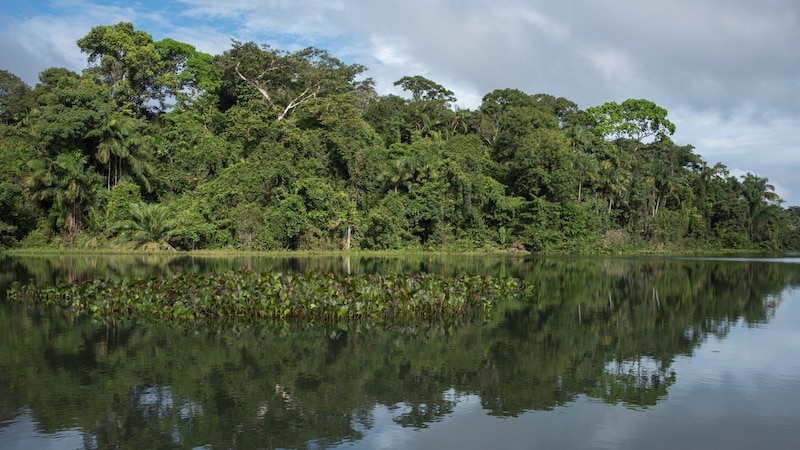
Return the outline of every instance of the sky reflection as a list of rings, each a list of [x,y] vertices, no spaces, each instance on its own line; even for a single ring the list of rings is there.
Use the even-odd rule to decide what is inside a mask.
[[[797,405],[797,394],[800,390],[800,291],[790,289],[784,292],[774,318],[767,324],[748,327],[741,322],[733,327],[725,338],[710,337],[690,356],[679,356],[670,367],[677,373],[677,382],[670,388],[669,395],[655,406],[643,409],[607,404],[583,396],[566,406],[549,411],[532,411],[517,417],[503,418],[491,416],[481,406],[479,396],[460,395],[452,414],[422,430],[399,427],[391,418],[400,413],[379,405],[374,410],[375,424],[362,441],[341,446],[341,448],[422,449],[458,448],[463,449],[550,449],[554,448],[627,449],[723,448],[732,449],[768,448],[772,449],[793,448],[800,437],[800,409]]]

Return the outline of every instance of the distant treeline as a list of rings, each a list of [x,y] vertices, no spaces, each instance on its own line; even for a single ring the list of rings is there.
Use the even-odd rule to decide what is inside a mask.
[[[60,67],[44,70],[33,89],[9,71],[0,72],[0,247],[72,246],[87,247],[127,246],[189,249],[434,249],[449,250],[504,249],[544,252],[596,253],[641,250],[729,249],[782,250],[800,248],[800,207],[785,208],[767,179],[753,174],[734,178],[722,163],[707,164],[687,145],[678,145],[669,138],[676,131],[665,110],[647,99],[612,102],[582,110],[565,98],[501,88],[486,94],[476,111],[457,109],[453,92],[422,76],[406,76],[395,82],[408,95],[378,95],[363,66],[346,64],[322,49],[308,48],[295,53],[237,40],[222,55],[210,55],[170,38],[158,41],[129,23],[95,27],[77,43],[89,61],[81,75]]]

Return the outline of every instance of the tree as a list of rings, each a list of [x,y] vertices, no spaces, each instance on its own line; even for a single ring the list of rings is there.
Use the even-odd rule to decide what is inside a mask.
[[[35,90],[35,107],[26,120],[26,125],[30,133],[34,138],[40,151],[52,157],[62,152],[69,152],[75,149],[80,149],[89,154],[88,150],[96,145],[92,140],[90,133],[106,124],[115,107],[109,95],[104,88],[63,68],[50,68],[40,74],[40,83]]]
[[[342,95],[332,95],[312,101],[305,105],[302,111],[298,111],[297,122],[298,127],[310,133],[316,134],[328,150],[330,165],[335,178],[346,181],[350,188],[359,184],[361,175],[360,156],[367,149],[374,149],[381,145],[380,138],[363,118],[356,106],[356,97],[350,93]]]
[[[0,122],[7,124],[12,124],[21,120],[23,115],[27,113],[31,108],[33,99],[32,90],[28,85],[17,76],[5,70],[0,70]]]
[[[212,55],[197,50],[194,46],[168,38],[154,43],[164,65],[164,88],[168,89],[168,94],[174,96],[180,102],[193,102],[198,100],[200,96],[206,93],[218,91],[221,84],[220,73],[214,69],[213,64],[214,59]]]
[[[610,214],[614,205],[621,205],[625,203],[632,175],[630,168],[630,157],[615,145],[606,144],[601,147],[601,154],[597,155],[600,161],[600,169],[594,183],[594,188],[600,195],[604,199],[608,202],[608,211]]]
[[[224,87],[227,91],[227,95],[233,98],[248,94],[238,86],[241,82],[250,89],[264,102],[274,107],[277,120],[281,121],[301,105],[315,98],[327,95],[353,92],[359,84],[354,79],[366,69],[359,65],[347,65],[332,56],[325,51],[311,47],[292,53],[276,50],[267,45],[259,46],[253,42],[243,43],[233,40],[233,48],[225,53],[218,61],[224,72]]]
[[[668,137],[658,140],[648,147],[646,169],[649,176],[653,178],[656,200],[650,207],[652,218],[656,217],[663,201],[673,199],[680,205],[682,195],[686,195],[689,185],[689,179],[690,175],[689,166],[696,164],[700,160],[693,152],[693,147],[689,145],[685,146],[675,145]]]
[[[399,249],[412,244],[414,240],[411,232],[411,225],[407,216],[405,196],[390,190],[368,214],[365,221],[364,240],[364,248],[380,250],[387,249]]]
[[[575,158],[574,151],[565,136],[557,130],[545,129],[540,129],[531,134],[516,151],[513,158],[506,163],[507,171],[507,181],[510,192],[531,199],[542,197],[554,202],[562,202],[572,197],[578,188],[579,175],[573,167]]]
[[[591,107],[586,110],[595,121],[595,131],[604,137],[625,138],[635,141],[635,152],[646,138],[653,137],[662,138],[675,133],[675,125],[667,119],[667,110],[650,101],[642,99],[629,99],[620,104],[613,102],[608,102],[598,107]]]
[[[289,249],[297,249],[301,248],[301,240],[308,226],[308,212],[306,208],[304,198],[298,194],[290,194],[279,201],[277,206],[269,211],[270,219],[271,224],[278,242],[281,247]]]
[[[42,215],[40,208],[30,197],[30,192],[25,188],[25,181],[30,175],[30,167],[27,162],[37,158],[39,154],[35,148],[35,140],[16,126],[11,126],[0,123],[0,245],[12,245],[37,226],[37,217]]]
[[[293,188],[297,196],[302,199],[306,213],[304,222],[305,228],[303,233],[306,241],[315,243],[314,248],[322,246],[330,248],[346,248],[349,244],[348,239],[351,234],[353,217],[351,201],[347,192],[332,184],[326,179],[316,177],[302,178],[293,184]]]
[[[174,247],[168,242],[174,237],[178,235],[177,224],[169,208],[159,204],[149,204],[142,202],[135,202],[130,204],[130,218],[116,222],[111,229],[113,233],[119,233],[117,241],[124,244],[129,243],[138,249],[164,248],[174,251]]]
[[[236,148],[236,141],[229,139],[219,132],[224,122],[224,117],[214,107],[201,109],[196,102],[190,108],[174,110],[162,116],[160,132],[156,137],[158,139],[154,156],[158,162],[155,166],[157,173],[155,181],[165,187],[167,191],[179,194],[193,191],[198,185],[218,177],[222,170],[240,158],[240,153]]]
[[[380,97],[369,105],[364,113],[364,118],[376,132],[380,135],[386,148],[396,143],[410,143],[412,135],[412,126],[404,120],[403,114],[407,103],[406,99],[396,95],[389,95]]]
[[[0,247],[4,247],[14,242],[17,234],[19,221],[20,199],[22,193],[22,189],[16,185],[4,182],[0,182]]]
[[[399,86],[404,90],[412,93],[412,101],[416,102],[423,101],[428,101],[443,102],[444,106],[448,106],[457,100],[453,92],[445,88],[441,85],[421,76],[405,76],[394,82],[394,86]]]
[[[120,107],[131,105],[138,111],[147,111],[151,101],[156,101],[164,108],[165,94],[162,84],[165,80],[165,66],[158,49],[149,34],[143,31],[135,30],[131,23],[122,22],[110,26],[106,25],[94,27],[87,35],[77,41],[81,51],[87,54],[90,67],[85,70],[87,74],[96,78],[100,83],[108,88],[111,95]]]
[[[783,200],[774,192],[774,188],[766,177],[760,177],[751,173],[741,176],[741,191],[743,198],[747,205],[748,214],[746,226],[747,232],[753,242],[767,241],[772,240],[779,217],[779,205]]]
[[[577,202],[580,203],[582,199],[582,192],[584,184],[591,186],[596,181],[599,174],[599,163],[593,154],[579,150],[574,153],[575,155],[573,167],[576,172],[578,178],[577,182],[578,186],[577,198]]]
[[[73,233],[82,229],[84,210],[91,200],[93,195],[93,189],[99,181],[96,173],[87,169],[88,156],[83,155],[79,150],[68,153],[61,153],[53,161],[45,158],[30,160],[29,165],[32,172],[26,183],[26,187],[31,188],[33,198],[42,202],[47,202],[55,208],[61,217],[58,224],[66,228],[69,233]]]
[[[142,202],[139,185],[129,182],[121,182],[114,186],[111,190],[105,210],[105,216],[106,228],[109,229],[118,222],[130,219],[130,204]]]
[[[551,101],[541,94],[532,96],[515,89],[503,89],[494,91],[484,96],[478,115],[478,132],[483,138],[485,143],[491,147],[493,159],[500,164],[497,176],[504,182],[509,182],[508,174],[504,172],[504,165],[518,157],[517,153],[528,146],[531,140],[537,139],[534,135],[542,130],[558,130],[560,121],[556,107],[547,103]]]
[[[149,155],[146,151],[146,143],[142,131],[144,125],[140,120],[124,115],[115,114],[106,118],[102,125],[89,131],[85,136],[97,139],[97,150],[95,154],[96,160],[106,168],[107,190],[111,188],[122,181],[139,180],[149,193],[151,189],[149,178],[154,174],[154,170],[149,160]]]
[[[412,97],[410,102],[406,102],[401,111],[402,116],[406,124],[411,128],[414,135],[418,137],[442,137],[449,132],[452,123],[456,117],[455,113],[450,109],[452,103],[456,101],[453,92],[434,82],[421,76],[405,76],[393,84],[399,86],[404,90],[410,92]]]

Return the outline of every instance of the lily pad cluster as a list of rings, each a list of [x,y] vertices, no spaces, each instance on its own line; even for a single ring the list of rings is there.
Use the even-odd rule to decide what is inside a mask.
[[[518,294],[523,286],[517,279],[473,275],[446,276],[432,273],[373,275],[351,275],[311,272],[297,273],[229,271],[223,273],[202,275],[191,273],[166,278],[132,279],[119,281],[95,280],[54,286],[34,283],[16,286],[8,290],[7,299],[44,307],[58,307],[108,321],[147,320],[193,326],[235,324],[264,322],[285,325],[295,324],[332,326],[345,325],[400,327],[412,325],[432,324],[449,326],[460,323],[480,322],[488,318],[494,302]]]

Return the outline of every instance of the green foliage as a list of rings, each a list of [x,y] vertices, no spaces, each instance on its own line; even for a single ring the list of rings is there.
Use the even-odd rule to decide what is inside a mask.
[[[164,63],[160,54],[150,35],[143,31],[135,30],[131,23],[121,22],[115,25],[94,27],[86,36],[76,41],[82,52],[87,53],[90,66],[86,72],[105,86],[118,105],[123,108],[130,106],[142,111],[148,109],[148,102],[157,101],[164,105],[165,97],[160,85],[164,80],[160,79],[164,74]]]
[[[469,322],[479,322],[488,319],[495,302],[520,294],[522,287],[518,280],[466,275],[452,277],[423,273],[408,276],[392,274],[355,276],[313,273],[230,272],[200,276],[194,274],[158,279],[133,279],[120,282],[96,281],[53,287],[38,285],[24,285],[9,292],[8,300],[25,302],[33,306],[66,308],[77,314],[101,318],[108,322],[148,320],[172,323],[185,326],[222,327],[263,322],[279,326],[312,327],[318,324],[334,330],[339,324],[373,328],[378,326],[394,329],[414,329],[421,324],[445,328]]]
[[[25,182],[26,187],[32,192],[32,198],[49,206],[56,218],[56,227],[64,229],[71,234],[82,229],[85,211],[92,198],[94,187],[100,182],[97,174],[86,169],[88,157],[77,151],[59,154],[55,159],[44,158],[28,161],[31,173]]]
[[[65,69],[50,68],[40,74],[41,82],[33,92],[36,97],[35,106],[23,123],[31,135],[35,138],[36,146],[40,151],[52,156],[78,148],[87,155],[96,143],[89,134],[109,123],[108,119],[115,107],[106,91],[97,84],[81,78],[76,74]]]
[[[365,248],[378,250],[389,249],[400,249],[410,246],[414,246],[415,241],[410,231],[411,227],[407,215],[406,199],[396,192],[390,191],[383,197],[378,205],[372,209],[365,222],[364,243]]]
[[[230,140],[220,133],[226,129],[227,118],[217,110],[199,110],[199,105],[195,104],[192,108],[180,111],[172,111],[163,117],[163,131],[157,138],[155,153],[156,163],[154,167],[157,179],[162,191],[177,194],[193,191],[200,185],[211,181],[221,174],[222,170],[237,161],[240,151],[237,147],[236,140]]]
[[[18,229],[17,223],[19,222],[19,199],[22,191],[20,187],[15,185],[4,182],[0,184],[0,215],[0,247],[7,247],[15,242]]]
[[[95,158],[97,162],[104,166],[106,173],[106,183],[108,189],[121,182],[134,180],[140,182],[148,192],[151,191],[150,179],[154,174],[150,150],[143,131],[145,125],[142,121],[125,116],[114,115],[104,118],[100,126],[88,132],[85,137],[97,139]]]
[[[153,43],[162,61],[165,65],[164,88],[180,102],[184,104],[190,104],[198,100],[202,95],[217,92],[221,84],[220,74],[213,69],[213,56],[196,50],[194,46],[168,38]]]
[[[130,182],[121,182],[111,189],[109,198],[105,212],[105,224],[109,227],[120,221],[131,219],[131,209],[130,205],[134,203],[141,203],[142,199],[139,186]]]
[[[167,249],[174,250],[169,241],[179,233],[172,211],[167,206],[156,204],[149,204],[142,202],[129,203],[129,209],[130,218],[115,222],[111,227],[111,233],[118,233],[117,242],[124,244],[131,244],[134,248],[153,249]]]
[[[595,122],[595,131],[604,136],[611,136],[617,138],[626,138],[634,140],[641,144],[644,139],[651,137],[663,138],[675,133],[675,125],[666,118],[668,112],[663,108],[650,101],[643,99],[629,99],[621,103],[610,102],[598,107],[587,108],[587,111]]]
[[[270,234],[271,229],[267,227],[267,221],[268,215],[257,205],[253,203],[243,203],[236,206],[230,213],[230,219],[234,226],[234,235],[236,243],[236,247],[245,250],[270,250],[274,248],[274,239]]]
[[[0,70],[0,123],[7,124],[14,124],[21,121],[30,110],[33,102],[33,94],[31,88],[17,76],[5,70]]]
[[[410,96],[377,95],[362,65],[345,63],[322,49],[310,48],[292,52],[238,40],[220,55],[208,55],[170,37],[154,42],[150,35],[125,22],[95,27],[77,43],[90,63],[81,75],[59,67],[42,71],[39,83],[32,91],[14,75],[0,70],[0,158],[5,206],[11,209],[0,221],[0,234],[8,245],[24,239],[41,217],[48,219],[56,241],[71,241],[77,231],[103,235],[117,218],[108,216],[124,209],[105,193],[121,183],[136,183],[147,201],[173,208],[186,234],[172,241],[182,248],[294,249],[419,248],[461,250],[490,247],[496,243],[543,252],[607,252],[611,242],[623,242],[626,249],[669,250],[730,248],[772,250],[797,249],[796,225],[767,180],[751,174],[739,179],[729,176],[723,164],[709,165],[694,153],[692,145],[677,145],[668,137],[676,131],[665,110],[644,98],[608,103],[582,111],[566,98],[499,88],[485,95],[477,111],[457,109],[453,92],[422,76],[404,76],[395,83]]]
[[[204,212],[203,208],[198,200],[186,196],[173,201],[170,206],[177,212],[175,218],[176,228],[180,230],[179,240],[176,246],[189,250],[212,247],[216,241],[217,229],[214,224],[210,223]]]
[[[267,45],[259,46],[253,42],[243,43],[234,41],[231,49],[223,54],[218,63],[222,70],[222,95],[232,100],[245,100],[259,99],[272,109],[272,116],[277,120],[283,120],[300,106],[318,97],[349,92],[358,84],[354,79],[366,69],[359,65],[346,65],[323,50],[310,47],[293,53],[285,52],[273,49]]]
[[[436,83],[421,76],[406,76],[393,83],[396,86],[400,86],[403,90],[408,91],[412,94],[412,101],[416,102],[425,101],[439,101],[443,102],[447,105],[456,101],[456,99],[453,92]]]
[[[30,175],[30,168],[26,163],[37,156],[30,139],[18,131],[4,125],[0,125],[0,246],[11,246],[15,244],[34,228],[38,219],[37,214],[41,214],[41,210],[25,189],[25,181]]]
[[[54,233],[48,221],[43,220],[38,223],[36,227],[27,234],[26,234],[24,238],[19,241],[19,246],[23,248],[44,248],[49,246],[53,241]]]
[[[510,243],[511,235],[511,234],[507,228],[503,226],[501,226],[498,230],[498,243],[499,243],[501,247],[505,247]]]

